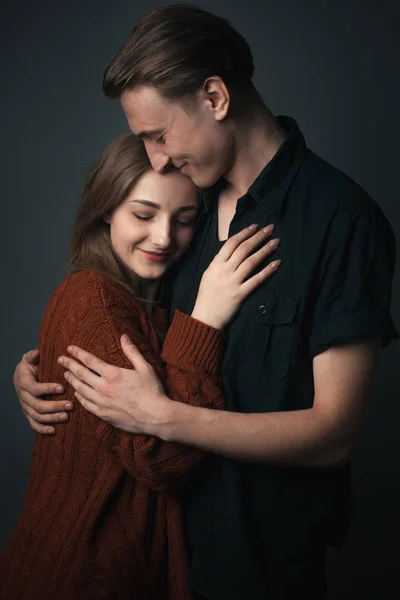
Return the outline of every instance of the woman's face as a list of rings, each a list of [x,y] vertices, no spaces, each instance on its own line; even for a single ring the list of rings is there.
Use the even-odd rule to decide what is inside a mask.
[[[114,210],[109,220],[111,241],[114,251],[125,266],[136,275],[144,279],[154,280],[163,276],[167,270],[186,250],[192,239],[198,206],[198,194],[197,189],[190,179],[184,176],[178,171],[170,171],[162,175],[151,170],[143,175],[121,205]]]

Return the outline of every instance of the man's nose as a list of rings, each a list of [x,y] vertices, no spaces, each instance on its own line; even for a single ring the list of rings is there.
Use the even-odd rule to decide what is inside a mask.
[[[158,149],[150,149],[147,145],[146,147],[147,153],[152,166],[153,170],[159,173],[163,173],[169,167],[171,162],[169,156],[164,153]]]

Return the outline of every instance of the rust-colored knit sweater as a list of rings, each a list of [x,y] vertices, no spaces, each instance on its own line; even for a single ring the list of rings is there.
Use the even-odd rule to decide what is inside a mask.
[[[152,437],[128,434],[110,426],[85,410],[75,401],[76,408],[71,414],[69,423],[57,425],[55,436],[36,436],[29,480],[23,511],[0,560],[0,599],[11,600],[188,600],[187,571],[181,511],[177,489],[182,478],[204,456],[200,451]],[[132,297],[106,277],[86,270],[68,277],[54,293],[46,309],[40,332],[40,380],[65,382],[62,368],[57,365],[57,357],[72,343],[84,348],[110,363],[127,368],[133,368],[120,349],[120,335],[127,333],[148,361],[154,366],[172,399],[194,405],[215,408],[222,408],[222,394],[217,373],[222,344],[221,333],[181,313],[177,312],[165,338],[162,352],[157,334],[166,316],[159,308],[151,321]],[[72,387],[68,386],[64,400],[74,400]]]

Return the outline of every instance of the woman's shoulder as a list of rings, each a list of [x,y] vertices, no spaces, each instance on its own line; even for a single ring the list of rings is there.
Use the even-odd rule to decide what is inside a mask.
[[[143,311],[139,303],[130,292],[114,281],[108,276],[96,271],[88,270],[84,270],[68,275],[56,289],[53,293],[48,304],[48,310],[58,310],[70,312],[86,313],[89,310],[93,309],[93,316],[102,311],[106,311],[110,315],[114,312],[121,313],[121,310],[126,311],[130,314],[131,318],[136,315],[139,317]]]
[[[48,303],[42,319],[41,330],[41,335],[49,340],[51,336],[58,338],[67,336],[69,340],[77,338],[85,340],[86,348],[89,339],[104,340],[104,335],[112,346],[115,340],[120,337],[120,330],[131,335],[148,331],[149,327],[145,313],[129,291],[120,286],[109,277],[94,271],[81,271],[67,276],[54,292]]]
[[[60,285],[56,289],[53,294],[54,296],[71,295],[75,298],[82,296],[87,296],[92,298],[101,297],[103,293],[114,296],[117,298],[137,305],[138,303],[130,292],[107,275],[93,270],[84,270],[67,275]]]
[[[72,343],[82,347],[103,358],[104,352],[108,355],[116,351],[121,352],[120,339],[122,334],[127,334],[138,347],[144,351],[151,349],[159,355],[160,345],[158,333],[159,328],[152,318],[147,316],[140,304],[130,292],[106,276],[94,271],[81,271],[67,276],[54,293],[48,304],[41,324],[39,344],[41,348],[58,348],[59,353],[65,352],[65,347]]]

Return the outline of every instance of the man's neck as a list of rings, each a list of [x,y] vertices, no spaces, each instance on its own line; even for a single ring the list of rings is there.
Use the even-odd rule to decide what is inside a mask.
[[[236,140],[236,150],[234,163],[232,167],[224,176],[228,183],[227,196],[233,199],[244,195],[260,173],[275,155],[285,137],[285,132],[277,120],[265,105],[255,108],[250,118],[238,124]]]

